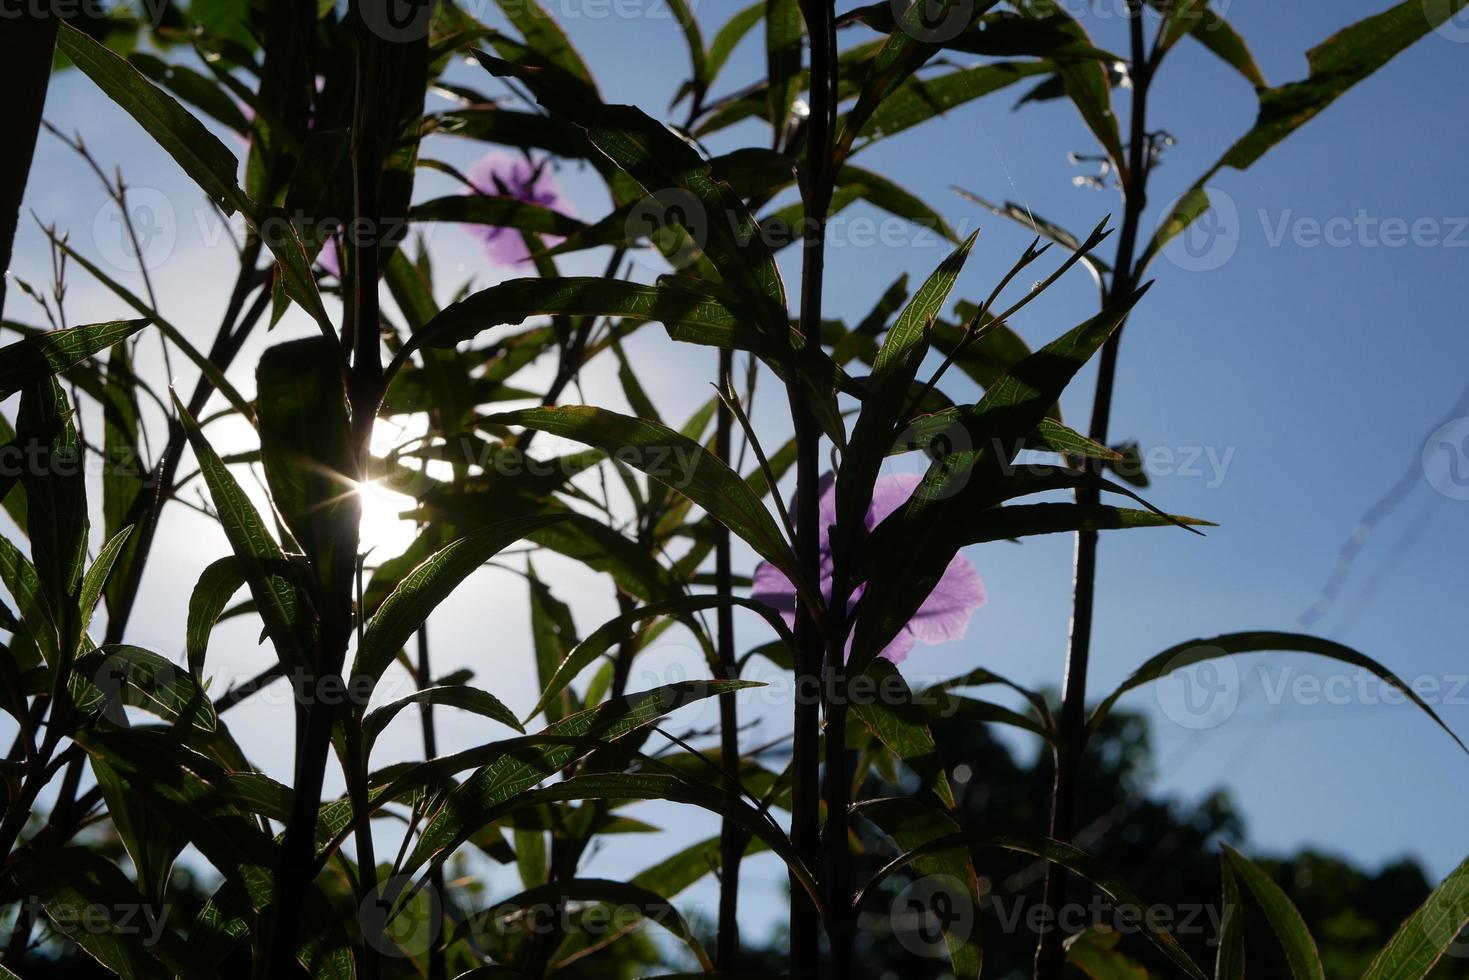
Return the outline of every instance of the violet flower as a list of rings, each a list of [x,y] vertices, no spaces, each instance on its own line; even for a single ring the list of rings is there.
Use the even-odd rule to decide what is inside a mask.
[[[962,639],[974,610],[986,602],[984,586],[976,570],[965,556],[958,554],[952,560],[937,584],[912,618],[879,655],[894,663],[902,662],[916,643],[936,644]],[[761,562],[753,576],[752,598],[778,611],[789,624],[794,624],[797,597],[794,587],[783,573],[767,562]],[[905,503],[921,480],[919,474],[896,474],[882,477],[875,484],[871,503],[864,519],[869,531]],[[829,530],[836,520],[835,478],[829,474],[821,480],[819,501],[821,586],[824,597],[830,602],[833,574]],[[866,585],[860,584],[853,591],[853,604],[861,595]]]
[[[470,167],[467,176],[475,192],[491,196],[509,197],[524,202],[564,211],[564,202],[559,184],[547,161],[534,162],[524,157],[492,150]],[[524,264],[531,258],[522,232],[517,229],[473,224],[464,226],[469,233],[482,242],[486,254],[492,263],[508,266]]]

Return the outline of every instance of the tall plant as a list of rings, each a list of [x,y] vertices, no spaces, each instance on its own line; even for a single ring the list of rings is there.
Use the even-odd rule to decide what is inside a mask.
[[[0,399],[20,394],[16,426],[0,436],[29,462],[0,492],[18,534],[0,539],[0,578],[16,609],[0,604],[0,675],[17,729],[0,832],[0,900],[17,911],[6,963],[24,964],[34,935],[68,939],[117,976],[393,977],[630,975],[662,962],[630,922],[590,929],[600,911],[631,910],[664,928],[704,972],[739,973],[739,863],[758,848],[781,860],[791,880],[789,972],[796,977],[857,977],[858,916],[883,884],[907,869],[955,881],[974,904],[985,847],[1033,855],[1088,881],[1121,906],[1140,904],[1119,875],[1071,845],[1076,787],[1088,738],[1121,695],[1179,668],[1238,652],[1290,649],[1331,657],[1379,676],[1444,725],[1385,665],[1313,636],[1251,631],[1181,644],[1149,660],[1088,714],[1086,690],[1099,532],[1151,527],[1193,531],[1205,521],[1161,512],[1108,474],[1123,454],[1108,446],[1121,328],[1144,299],[1148,263],[1208,208],[1207,183],[1222,166],[1243,168],[1466,2],[1405,2],[1313,48],[1308,80],[1270,89],[1241,39],[1206,2],[1128,3],[1129,57],[1105,52],[1061,6],[1045,2],[878,4],[839,14],[829,0],[765,0],[736,14],[707,45],[690,8],[673,3],[691,59],[678,129],[603,98],[588,65],[544,10],[502,0],[513,36],[444,1],[405,20],[385,3],[193,5],[183,60],[116,51],[68,23],[58,26],[59,51],[139,123],[221,212],[244,217],[234,286],[213,343],[202,352],[164,315],[149,279],[140,298],[51,231],[54,254],[93,275],[139,318],[68,327],[61,274],[46,312],[55,322],[0,351]],[[1039,235],[1007,268],[987,272],[982,303],[953,302],[973,250],[929,203],[851,160],[872,144],[1030,78],[1028,98],[1073,101],[1123,193],[1120,227],[1077,236],[1002,204]],[[981,668],[915,693],[895,665],[914,639],[952,637],[979,593],[962,548],[1056,532],[1078,539],[1072,640],[1059,714],[1040,695]],[[1144,241],[1149,178],[1161,138],[1149,128],[1148,93],[1170,49],[1192,35],[1258,87],[1260,119]],[[1012,834],[961,832],[929,713],[957,709],[1040,736],[1056,757],[1049,826]],[[437,677],[429,653],[429,617],[484,568],[527,589],[538,701],[522,716],[463,672]],[[953,250],[911,295],[901,279],[864,321],[848,327],[825,310],[827,220],[858,200],[943,234]],[[124,642],[166,510],[198,481],[230,549],[202,573],[189,602],[184,665]],[[584,861],[603,837],[649,829],[621,807],[650,799],[709,811],[721,832],[622,881],[586,877]],[[679,428],[665,423],[624,343],[652,323],[675,342],[718,349],[717,391]],[[1469,916],[1462,865],[1389,943],[1367,976],[1424,976]],[[521,275],[441,301],[431,257],[406,234],[442,221],[468,225]],[[294,762],[289,785],[272,780],[239,748],[224,715],[252,693],[285,681],[292,689]],[[740,738],[738,703],[757,653],[793,682],[789,763],[778,772]],[[1295,976],[1322,975],[1314,943],[1286,895],[1243,854],[1223,852],[1224,906],[1233,913],[1249,894],[1274,927]],[[1104,283],[1097,313],[1031,352],[1013,326],[1036,298],[1082,263]],[[206,679],[214,627],[237,616],[256,619],[275,659],[244,685],[213,693]],[[140,936],[117,910],[164,910],[177,896],[171,869],[190,846],[221,876],[197,917]],[[634,690],[633,663],[675,624],[694,635],[711,677]],[[552,555],[604,577],[619,614],[585,634],[543,569]],[[410,498],[416,539],[399,555],[369,554],[360,501],[377,487]],[[555,161],[582,162],[605,183],[612,209],[591,223],[569,216],[544,181]],[[153,333],[200,372],[189,401],[166,396],[135,370],[138,339]],[[516,866],[522,890],[486,908],[444,869],[471,854]],[[715,956],[669,901],[714,869],[722,874]],[[255,398],[238,391],[229,373],[258,323],[280,324],[291,309],[312,335],[270,345],[255,366]],[[767,76],[727,97],[713,90],[735,47],[763,24]],[[418,710],[425,759],[372,762],[381,734],[407,707]],[[435,709],[461,710],[515,734],[453,750],[439,740]],[[463,173],[428,149],[449,136],[507,146],[519,155]],[[1087,434],[1063,424],[1058,401],[1093,356],[1101,372]],[[601,356],[611,356],[628,413],[568,399]],[[759,433],[750,420],[756,377],[778,380],[791,430]],[[104,543],[91,559],[87,491],[80,462],[101,455]],[[770,140],[711,157],[703,141],[750,118],[768,123]],[[946,928],[943,939],[956,977],[981,975],[981,937]],[[874,871],[851,850],[858,821],[879,828],[895,855]],[[1214,975],[1244,975],[1239,915],[1226,916]],[[718,698],[718,732],[671,731],[668,715]],[[1143,935],[1179,973],[1204,975],[1168,932],[1146,921]],[[77,835],[103,819],[126,848],[132,875]],[[258,443],[223,455],[207,428],[226,417],[247,423]],[[651,246],[672,269],[649,284],[623,271],[626,254]],[[557,260],[593,248],[610,252],[603,276],[563,276]],[[888,458],[923,452],[927,469],[899,488],[879,476]],[[1059,977],[1069,952],[1053,929],[1037,950],[1037,977]],[[755,613],[769,641],[736,656],[734,610]],[[910,774],[910,798],[872,798],[869,773]],[[1025,700],[1024,714],[958,692],[1003,684]],[[423,170],[455,180],[463,192],[425,200],[413,188]],[[102,408],[104,446],[88,446],[80,393]],[[126,214],[127,186],[70,137]],[[243,179],[237,154],[179,100],[245,140]],[[538,432],[586,447],[529,457]],[[789,291],[777,253],[798,244],[800,278]],[[984,391],[970,404],[945,383],[956,368]],[[734,541],[760,559],[745,596]],[[1121,954],[1083,942],[1070,959],[1092,964]],[[1125,135],[1111,104],[1124,81],[1131,89]],[[97,929],[67,930],[85,910],[110,909]],[[970,68],[947,66],[945,51],[987,58]],[[147,452],[150,420],[168,432],[157,454]],[[1047,904],[1064,901],[1059,870],[1047,878]],[[55,801],[41,826],[31,820],[51,784]],[[90,639],[97,609],[107,612],[101,645]],[[426,111],[430,87],[455,105]],[[448,71],[466,53],[476,74]]]

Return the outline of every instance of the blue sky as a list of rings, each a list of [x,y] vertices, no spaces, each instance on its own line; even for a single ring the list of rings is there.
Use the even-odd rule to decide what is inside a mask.
[[[1340,597],[1314,628],[1421,682],[1448,725],[1469,737],[1469,667],[1464,630],[1469,505],[1445,468],[1469,428],[1451,429],[1429,446],[1431,480],[1419,465],[1426,437],[1444,419],[1469,415],[1462,398],[1469,347],[1463,291],[1469,266],[1469,201],[1462,164],[1469,154],[1469,27],[1430,35],[1245,172],[1223,171],[1211,186],[1233,209],[1204,265],[1176,254],[1154,263],[1155,285],[1127,326],[1112,435],[1154,452],[1152,502],[1220,523],[1203,538],[1163,529],[1105,538],[1091,689],[1101,696],[1147,656],[1188,638],[1244,629],[1290,629],[1312,604],[1365,509],[1411,472],[1402,498],[1365,538]],[[1419,711],[1363,693],[1354,672],[1299,656],[1240,659],[1228,678],[1239,705],[1217,725],[1199,730],[1180,707],[1178,682],[1124,700],[1154,718],[1158,790],[1191,798],[1224,786],[1247,816],[1251,845],[1268,851],[1315,845],[1372,865],[1407,853],[1441,876],[1469,852],[1469,759]],[[1059,101],[1011,112],[1019,88],[971,105],[865,152],[858,162],[899,181],[980,238],[956,294],[979,300],[1030,239],[1023,229],[975,209],[948,190],[957,184],[993,199],[1013,199],[1080,233],[1119,207],[1115,191],[1075,187],[1068,151],[1094,152],[1076,112]],[[181,172],[119,111],[73,72],[53,82],[47,117],[81,132],[104,165],[118,164],[174,236],[154,272],[164,311],[201,345],[214,331],[234,265]],[[1072,542],[1062,537],[972,550],[991,597],[963,642],[915,653],[903,669],[915,677],[949,676],[981,664],[1033,685],[1059,687],[1066,643]],[[1154,85],[1152,124],[1176,137],[1154,179],[1147,227],[1254,119],[1254,97],[1246,81],[1186,40]],[[660,118],[688,60],[667,8],[562,2],[556,8],[611,101],[635,103]],[[529,707],[532,683],[502,663],[530,664],[523,584],[493,569],[479,574],[433,621],[442,669],[466,662],[506,701]],[[1217,4],[1247,39],[1272,84],[1305,76],[1307,47],[1386,5],[1385,0],[1346,0],[1331,4]],[[175,506],[147,581],[133,639],[179,654],[186,599],[200,568],[225,552],[223,539],[205,521]],[[26,204],[95,257],[115,248],[115,230],[97,182],[57,140],[43,136]],[[946,252],[932,236],[903,247],[849,244],[830,250],[828,314],[859,319],[900,272],[924,277]],[[678,348],[647,330],[629,348],[665,416],[679,421],[709,396],[710,351]],[[1077,272],[1025,311],[1014,326],[1034,344],[1046,341],[1090,314],[1096,288]],[[248,752],[281,774],[289,752],[281,705],[246,705],[230,718]],[[486,286],[499,277],[460,230],[443,227],[430,240],[445,294],[464,278]],[[552,560],[545,567],[588,633],[614,609],[606,583]],[[250,630],[222,628],[211,656],[242,676],[264,665]],[[122,316],[121,304],[76,273],[68,306],[73,323]],[[606,198],[595,176],[569,169],[560,176],[581,218],[605,214]],[[1068,3],[1102,46],[1124,49],[1125,24],[1113,10]],[[49,275],[43,236],[24,226],[14,271],[38,285]],[[764,69],[758,35],[739,48],[716,91],[742,86]],[[648,687],[695,659],[674,640],[644,661]],[[605,873],[634,872],[652,859],[644,846],[596,857]],[[1083,426],[1093,378],[1086,371],[1063,403],[1070,421]],[[707,1],[695,7],[708,38],[737,6]],[[447,716],[447,742],[483,740],[482,724]],[[614,382],[594,371],[585,386],[589,402],[618,403]],[[482,148],[448,138],[431,154],[465,165]],[[763,431],[785,433],[778,399],[768,398],[756,415]],[[771,862],[752,864],[755,894],[782,888]],[[416,752],[415,722],[400,725],[385,751]],[[765,138],[752,126],[713,143],[716,153]],[[13,290],[6,316],[40,323],[38,312]],[[674,840],[714,833],[712,822],[678,820]],[[293,315],[269,341],[308,329]],[[563,271],[600,271],[601,258],[587,257]],[[419,187],[424,198],[449,190],[432,176]],[[768,732],[777,731],[782,714],[766,709]],[[1413,230],[1398,244],[1394,220]],[[594,16],[611,7],[639,16]],[[747,646],[764,640],[749,623]]]

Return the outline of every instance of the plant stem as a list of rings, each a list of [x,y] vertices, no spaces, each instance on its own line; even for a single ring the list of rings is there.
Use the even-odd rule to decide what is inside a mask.
[[[349,321],[342,331],[343,342],[353,353],[345,383],[351,416],[351,447],[359,481],[368,470],[371,435],[382,396],[381,330],[378,291],[380,221],[378,213],[377,177],[382,161],[378,143],[376,93],[379,38],[365,29],[359,35],[352,141],[354,234],[348,238],[352,289]],[[275,880],[273,907],[261,980],[295,975],[295,951],[304,892],[312,886],[315,850],[314,833],[330,751],[332,730],[339,717],[336,705],[314,699],[298,707],[298,723],[305,731],[297,758],[292,814],[285,830]],[[353,631],[353,597],[360,526],[360,502],[350,494],[334,545],[324,591],[317,669],[318,678],[340,678]],[[377,900],[377,874],[364,795],[352,789],[367,784],[362,753],[348,750],[345,769],[353,804],[359,869],[359,903]],[[375,980],[381,969],[379,951],[370,940],[362,951],[363,977]],[[340,713],[350,728],[361,721],[353,711]]]
[[[417,630],[417,658],[415,668],[415,680],[420,691],[429,687],[433,684],[430,662],[428,627],[426,623]],[[425,760],[431,761],[438,756],[437,738],[432,704],[424,702],[420,707],[422,737]],[[429,980],[447,980],[447,966],[445,952],[436,929],[432,934],[432,945],[429,950]],[[447,910],[447,900],[442,863],[435,863],[430,870],[430,882],[431,894],[437,896],[440,905],[441,915]]]
[[[740,954],[738,907],[740,869],[747,840],[745,832],[732,820],[725,818],[721,824],[720,897],[716,964],[722,971],[736,970]],[[724,790],[732,797],[740,794],[740,765],[737,695],[731,693],[720,696],[721,763]],[[716,651],[723,678],[736,681],[739,674],[734,643],[732,606],[723,605],[717,611]],[[724,598],[732,595],[732,560],[730,531],[718,524],[715,548],[716,593]],[[726,401],[720,398],[716,417],[715,455],[726,463],[732,459],[733,414]],[[733,365],[733,350],[720,349],[717,384],[722,388],[729,386]]]
[[[1098,534],[1094,529],[1078,531],[1075,551],[1073,613],[1054,758],[1055,768],[1049,830],[1050,838],[1069,844],[1074,830],[1077,788],[1087,739],[1086,712],[1087,678],[1094,621]],[[1134,260],[1141,218],[1146,205],[1146,184],[1150,162],[1146,118],[1151,68],[1145,49],[1141,0],[1128,0],[1133,88],[1130,111],[1128,167],[1123,179],[1124,213],[1107,303],[1110,307],[1122,301],[1136,289]],[[1101,355],[1088,437],[1105,445],[1108,435],[1123,322],[1105,343]],[[1053,925],[1042,934],[1035,965],[1036,980],[1058,980],[1065,965],[1064,935]],[[1055,913],[1066,894],[1065,871],[1052,863],[1047,866],[1043,890],[1043,906]],[[1099,489],[1091,485],[1077,489],[1078,504],[1085,506],[1100,503]]]
[[[825,251],[825,222],[832,191],[830,164],[833,146],[833,0],[803,0],[801,5],[810,41],[810,115],[808,123],[807,165],[801,188],[805,212],[801,292],[800,329],[808,344],[820,344]],[[821,673],[826,647],[814,610],[798,603],[795,626],[795,688],[791,838],[796,855],[813,870],[821,863],[820,820],[820,727],[822,703]],[[801,572],[811,582],[820,582],[819,472],[821,432],[800,381],[793,379],[788,386],[797,449],[796,476],[796,559]],[[819,964],[819,923],[815,907],[793,879],[790,915],[790,962],[792,976],[804,980],[816,977]]]
[[[0,273],[10,268],[13,243],[34,150],[41,124],[44,105],[52,68],[53,53],[60,18],[52,11],[30,5],[14,19],[6,17],[6,57],[0,60],[0,90],[6,93],[0,131],[6,133],[6,151],[0,155]],[[5,279],[0,275],[0,310],[5,305]]]
[[[171,418],[167,444],[150,479],[152,492],[140,494],[124,522],[134,526],[133,559],[121,570],[122,578],[116,601],[109,609],[104,643],[110,644],[122,642],[138,593],[164,505],[172,495],[174,482],[187,440],[182,424]],[[227,369],[269,304],[270,289],[262,288],[255,304],[241,317],[247,299],[258,278],[255,267],[262,249],[261,242],[252,236],[241,253],[239,272],[224,314],[208,355],[210,362],[222,372]],[[188,403],[189,414],[199,417],[216,388],[207,376],[200,376]]]

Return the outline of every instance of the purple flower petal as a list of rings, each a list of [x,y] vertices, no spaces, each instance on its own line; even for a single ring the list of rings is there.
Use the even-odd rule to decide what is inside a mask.
[[[342,240],[340,231],[328,238],[321,248],[317,260],[323,269],[336,278],[341,279],[341,271],[339,257],[339,250]]]
[[[790,626],[794,624],[796,604],[796,591],[793,584],[784,573],[768,562],[760,562],[754,573],[752,583],[752,598],[779,612]]]
[[[894,663],[902,662],[916,643],[936,644],[962,639],[974,610],[987,601],[982,580],[968,558],[956,554],[932,591],[909,622],[882,652],[881,656]],[[906,503],[921,480],[919,474],[886,475],[876,482],[865,523],[869,531]],[[795,589],[786,576],[767,562],[761,562],[753,575],[752,598],[780,612],[787,623],[793,623],[796,604]],[[836,520],[835,476],[828,474],[820,482],[819,519],[820,523],[819,546],[822,572],[821,589],[829,602],[831,596],[832,568],[829,529]],[[865,586],[861,583],[854,589],[853,602],[860,597]]]
[[[546,161],[535,163],[525,158],[498,151],[492,151],[472,164],[466,176],[474,191],[484,195],[506,197],[565,212],[567,208],[555,175]],[[480,241],[487,257],[495,264],[514,267],[530,261],[530,254],[523,235],[518,229],[476,225],[464,225],[465,231]],[[547,236],[548,241],[560,240]]]
[[[969,560],[961,554],[955,556],[934,588],[904,629],[912,632],[918,641],[928,644],[937,644],[963,639],[973,611],[988,600],[979,575]]]

